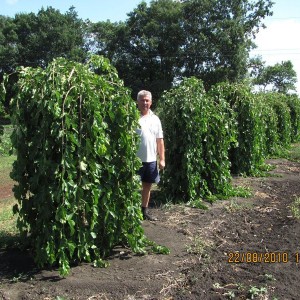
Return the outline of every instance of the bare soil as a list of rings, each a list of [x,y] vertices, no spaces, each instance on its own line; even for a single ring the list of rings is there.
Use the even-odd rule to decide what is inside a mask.
[[[125,248],[116,248],[109,259],[110,267],[103,269],[94,267],[90,264],[81,264],[72,268],[70,275],[66,278],[61,278],[56,270],[39,270],[34,264],[30,253],[12,249],[0,252],[0,299],[56,300],[63,299],[129,299],[293,299],[300,299],[300,282],[299,278],[300,264],[300,245],[299,241],[300,229],[300,222],[292,215],[290,206],[295,199],[300,197],[300,164],[281,159],[267,161],[276,167],[267,178],[234,178],[234,184],[250,187],[254,195],[249,198],[234,198],[209,204],[208,210],[202,210],[179,205],[173,205],[154,208],[150,211],[160,219],[156,222],[143,221],[143,227],[148,238],[162,245],[169,247],[171,253],[167,255],[150,254],[143,256],[135,255]],[[10,194],[2,190],[0,195]],[[155,207],[155,193],[152,202]]]

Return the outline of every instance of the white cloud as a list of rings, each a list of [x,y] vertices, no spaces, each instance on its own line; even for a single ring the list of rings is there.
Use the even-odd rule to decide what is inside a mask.
[[[12,5],[14,5],[20,1],[18,0],[5,0],[7,4]]]
[[[275,20],[267,24],[267,28],[262,30],[258,33],[257,37],[254,41],[258,47],[251,53],[254,55],[260,55],[267,65],[274,65],[274,64],[289,60],[293,63],[294,69],[297,73],[297,80],[298,78],[297,89],[299,96],[300,94],[300,39],[298,38],[300,31],[300,21],[293,19],[286,19],[284,20]]]

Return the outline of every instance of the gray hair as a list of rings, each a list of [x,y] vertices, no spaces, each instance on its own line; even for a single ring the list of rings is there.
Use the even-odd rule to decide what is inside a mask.
[[[138,92],[137,97],[138,102],[140,98],[144,96],[149,96],[151,101],[152,101],[152,95],[150,91],[144,90],[142,90]]]

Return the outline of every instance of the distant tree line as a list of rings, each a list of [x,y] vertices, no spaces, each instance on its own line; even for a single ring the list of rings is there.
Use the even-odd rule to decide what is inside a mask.
[[[80,19],[73,6],[65,14],[52,7],[43,8],[37,13],[18,13],[14,17],[0,16],[0,78],[2,82],[3,74],[15,72],[17,66],[46,67],[55,57],[63,57],[78,62],[86,62],[89,53],[105,55],[117,69],[120,77],[135,96],[139,89],[150,89],[157,100],[163,91],[169,89],[184,78],[194,76],[203,81],[206,90],[218,82],[240,82],[253,77],[253,83],[263,86],[270,84],[276,85],[280,81],[280,86],[277,90],[283,92],[295,90],[296,77],[291,62],[284,62],[278,69],[270,71],[259,58],[250,60],[249,53],[255,45],[253,41],[259,30],[265,27],[263,21],[265,17],[272,15],[271,9],[273,4],[272,0],[180,0],[155,0],[149,4],[142,2],[132,11],[128,13],[128,18],[124,21],[116,22],[104,21],[94,22]],[[11,93],[7,93],[6,106],[10,94],[13,94],[13,76],[11,76]],[[278,74],[285,79],[281,81],[275,76]],[[288,64],[287,72],[280,71]]]

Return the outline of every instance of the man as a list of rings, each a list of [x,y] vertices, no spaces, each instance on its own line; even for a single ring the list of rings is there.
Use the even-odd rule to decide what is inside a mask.
[[[140,128],[137,131],[141,138],[141,143],[137,155],[141,160],[143,165],[139,171],[139,175],[141,176],[142,186],[142,207],[143,219],[153,221],[158,220],[149,214],[148,207],[150,197],[151,187],[153,183],[158,183],[160,179],[157,166],[157,153],[159,157],[159,169],[162,170],[165,166],[165,153],[162,126],[160,120],[150,109],[152,102],[152,95],[150,91],[141,90],[137,96],[137,104],[141,114],[139,121]]]

